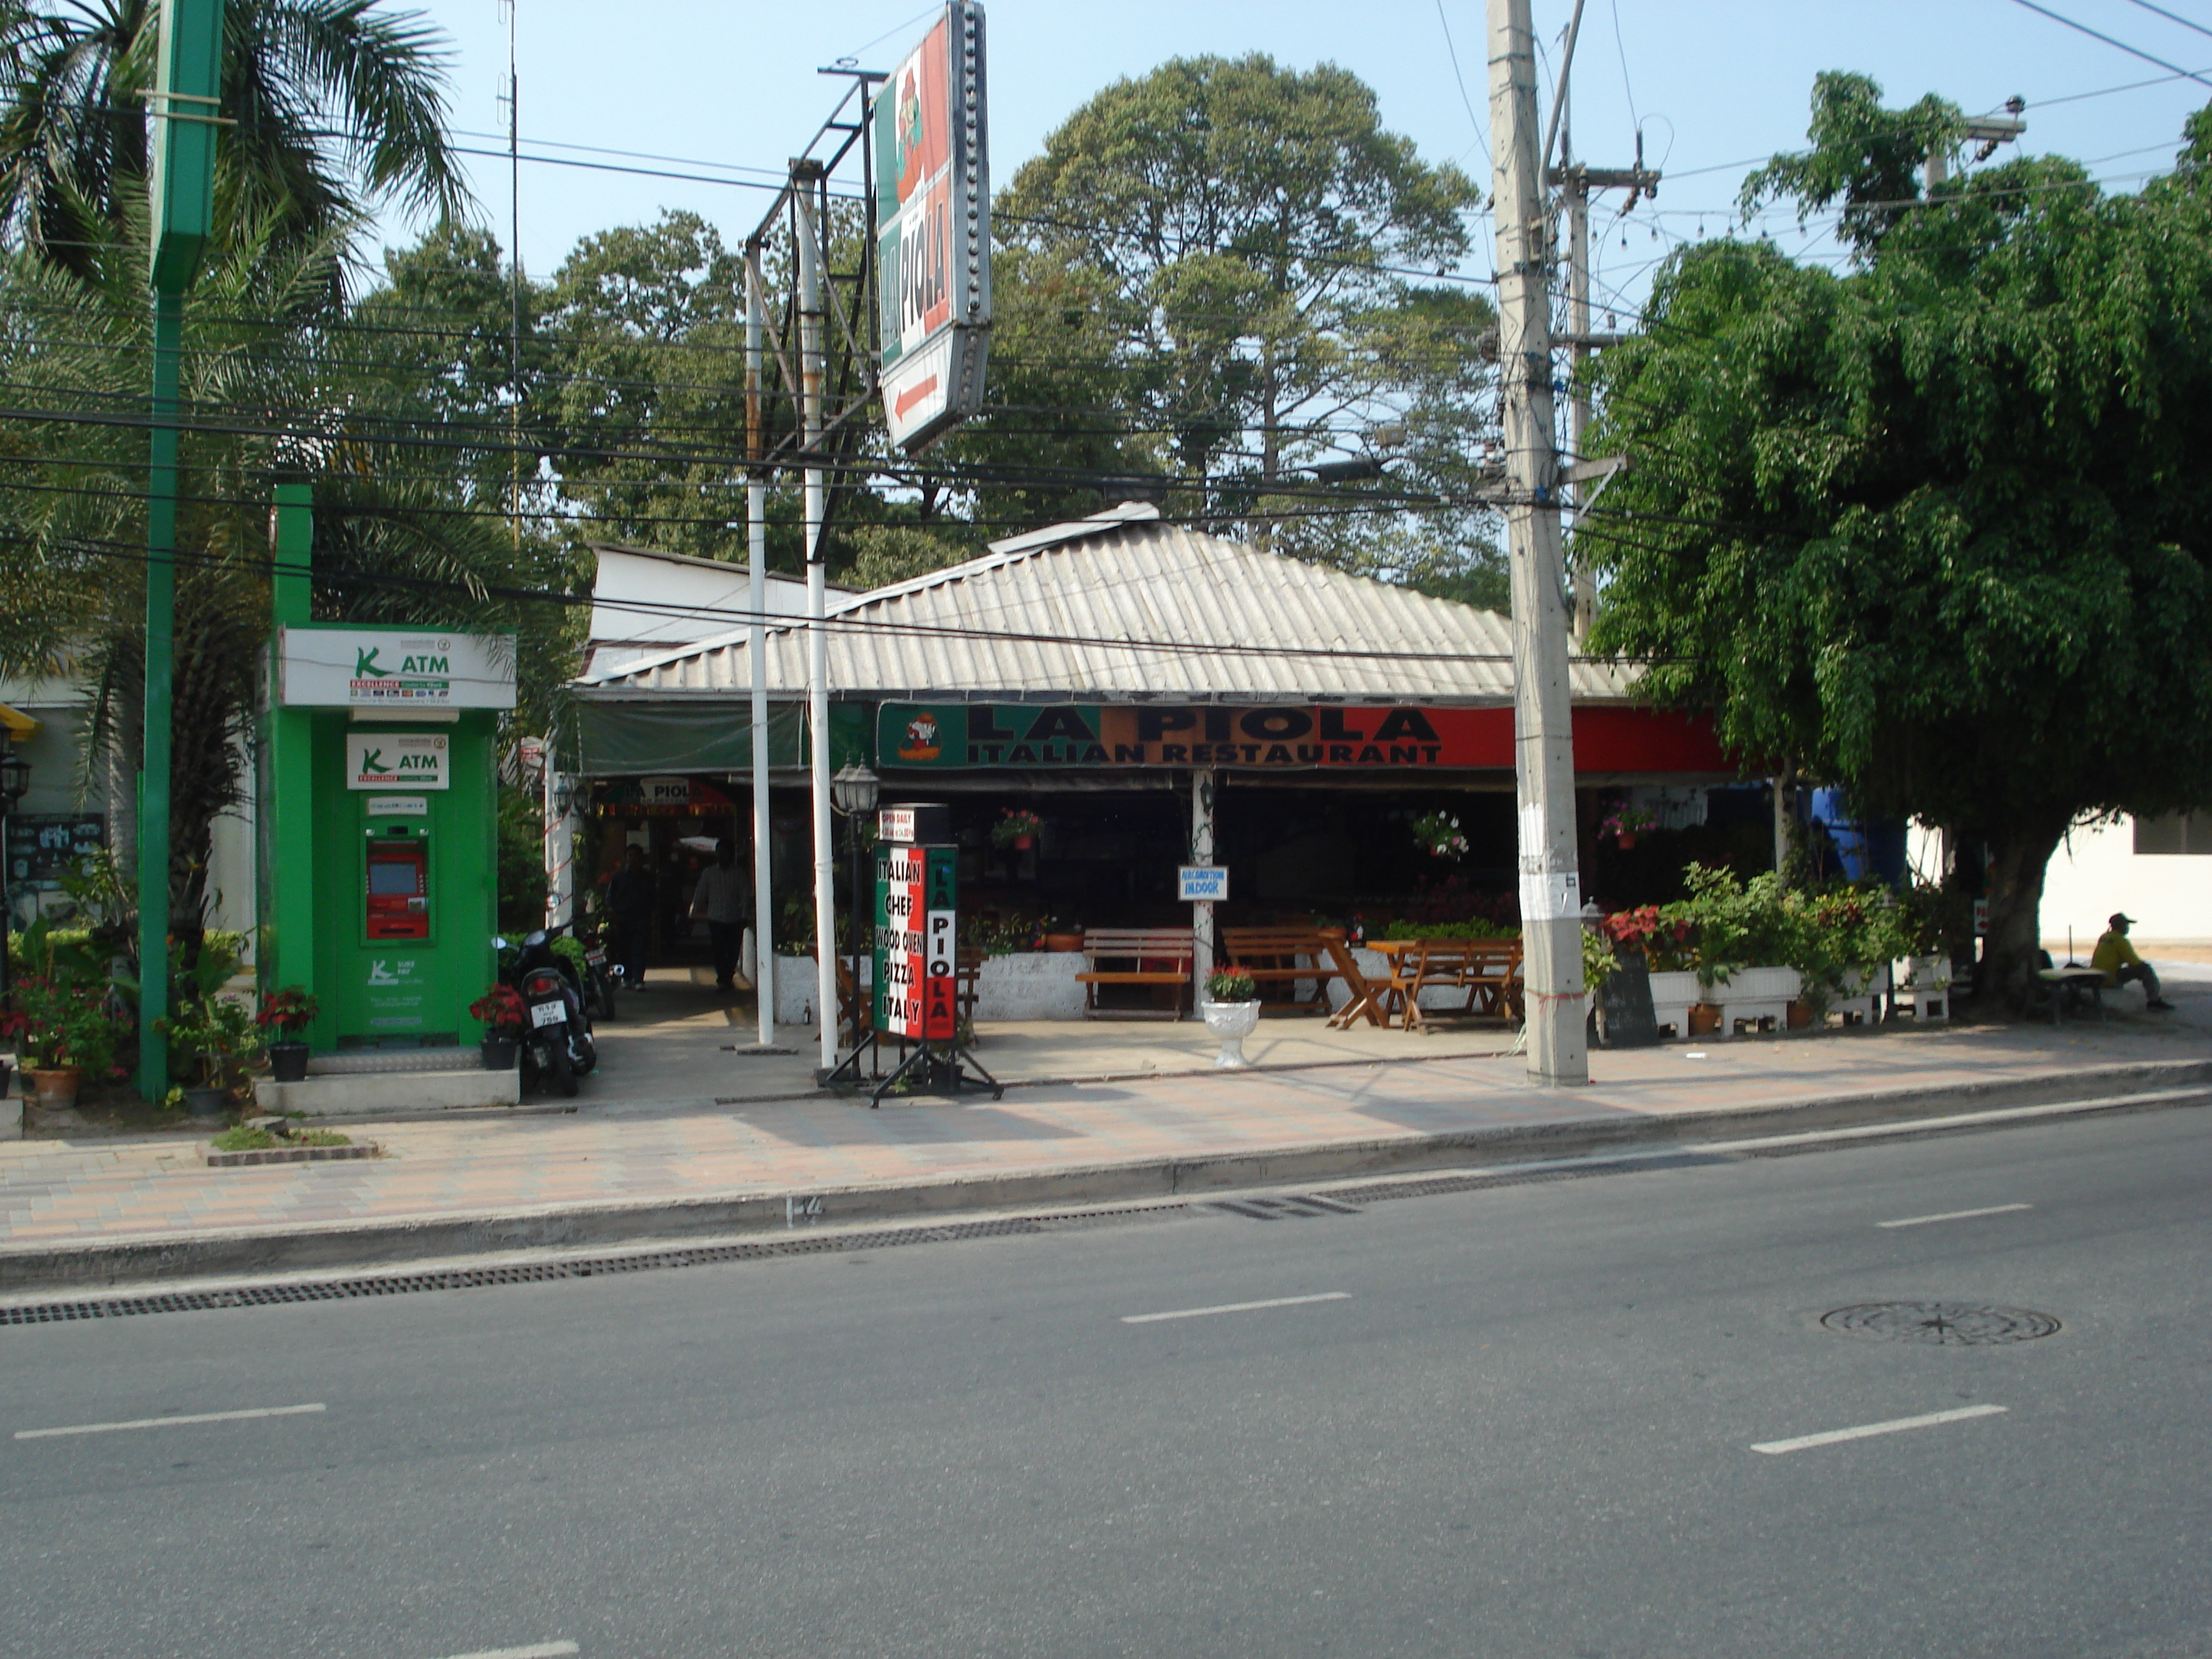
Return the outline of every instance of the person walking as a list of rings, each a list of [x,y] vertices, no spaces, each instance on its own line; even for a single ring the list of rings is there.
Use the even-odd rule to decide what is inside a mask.
[[[626,848],[622,861],[610,879],[606,892],[611,953],[626,986],[642,992],[650,946],[656,887],[643,848],[634,843]]]
[[[2169,1012],[2173,1006],[2163,998],[2158,976],[2149,964],[2142,961],[2126,935],[2134,919],[2117,912],[2108,918],[2108,930],[2098,939],[2089,966],[2103,974],[2107,988],[2114,988],[2136,980],[2145,987],[2148,1009]]]
[[[708,923],[718,989],[726,994],[735,989],[734,981],[749,907],[749,884],[744,873],[738,866],[733,842],[726,836],[717,843],[715,861],[701,873],[689,913],[695,918],[703,917]]]

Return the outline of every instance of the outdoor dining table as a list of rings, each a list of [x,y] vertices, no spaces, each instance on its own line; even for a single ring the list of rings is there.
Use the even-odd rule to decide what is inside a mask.
[[[1422,989],[1440,987],[1467,989],[1468,1000],[1462,1012],[1513,1020],[1518,1016],[1521,978],[1520,943],[1516,939],[1388,939],[1369,941],[1367,947],[1385,957],[1389,977],[1375,984],[1372,995],[1382,1025],[1413,1030],[1428,1024],[1418,1000]]]

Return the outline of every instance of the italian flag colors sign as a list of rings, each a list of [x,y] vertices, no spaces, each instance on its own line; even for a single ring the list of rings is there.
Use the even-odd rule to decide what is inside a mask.
[[[891,845],[879,857],[876,885],[873,1017],[878,1032],[907,1040],[952,1042],[957,1037],[957,847]]]

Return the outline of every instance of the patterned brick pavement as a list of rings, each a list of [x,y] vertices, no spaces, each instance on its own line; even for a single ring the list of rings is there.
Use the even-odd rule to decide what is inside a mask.
[[[2100,1027],[1898,1030],[1596,1054],[1588,1089],[1533,1090],[1519,1059],[1455,1057],[1013,1088],[1004,1100],[901,1098],[872,1112],[862,1100],[586,1102],[575,1114],[348,1126],[386,1149],[379,1160],[210,1170],[199,1161],[199,1143],[176,1135],[111,1140],[34,1139],[0,1145],[0,1245],[134,1238],[544,1209],[623,1200],[783,1194],[964,1176],[1041,1172],[1303,1147],[1394,1141],[1438,1133],[1798,1104],[1811,1099],[2026,1079],[2057,1079],[2090,1066],[2212,1058],[2212,997],[2197,993],[2178,1021],[2160,1026],[2142,1017]]]

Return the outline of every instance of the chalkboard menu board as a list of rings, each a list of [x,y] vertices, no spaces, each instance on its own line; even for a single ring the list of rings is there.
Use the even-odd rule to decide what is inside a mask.
[[[105,815],[15,815],[6,823],[6,884],[9,893],[58,891],[60,878],[73,859],[104,849],[107,843],[107,826]]]
[[[1647,963],[1640,952],[1622,952],[1619,966],[1609,975],[1596,994],[1596,1015],[1601,1042],[1609,1049],[1657,1045],[1660,1041],[1650,986]]]

